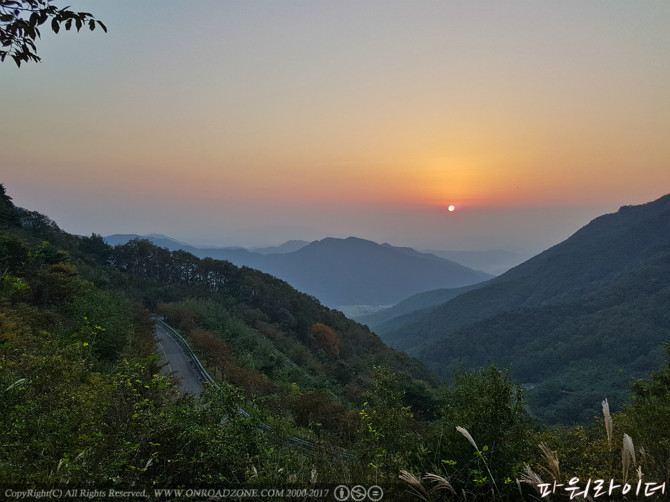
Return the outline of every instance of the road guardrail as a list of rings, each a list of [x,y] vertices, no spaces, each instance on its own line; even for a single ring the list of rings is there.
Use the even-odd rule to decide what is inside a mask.
[[[157,324],[161,325],[172,339],[177,343],[184,356],[196,372],[201,382],[210,384],[219,389],[221,388],[206,370],[195,353],[193,351],[188,343],[175,329],[168,325],[165,321],[155,318]],[[305,448],[314,449],[322,449],[322,447],[316,445],[306,440],[296,437],[290,437],[289,440]],[[343,450],[329,449],[330,452],[350,459],[354,456]],[[237,413],[246,418],[250,418],[250,414],[238,406]],[[264,431],[272,432],[272,427],[263,423],[259,425]]]

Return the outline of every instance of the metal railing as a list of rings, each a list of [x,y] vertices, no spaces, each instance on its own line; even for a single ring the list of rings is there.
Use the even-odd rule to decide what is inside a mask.
[[[178,332],[164,321],[154,317],[156,323],[161,325],[172,339],[176,342],[186,359],[197,374],[201,382],[210,384],[220,390],[221,388],[206,370],[195,353],[193,351],[188,343]],[[294,436],[291,436],[289,440],[303,447],[311,449],[323,449],[323,448],[308,441]],[[333,448],[326,449],[332,453],[350,459],[354,456],[345,451]],[[250,414],[241,408],[237,406],[237,413],[246,418],[250,418]],[[272,432],[272,427],[261,422],[260,426],[264,431]]]

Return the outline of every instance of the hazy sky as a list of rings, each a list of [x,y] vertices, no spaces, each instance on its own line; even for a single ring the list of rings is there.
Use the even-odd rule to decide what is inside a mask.
[[[67,230],[76,233],[162,233],[191,242],[227,245],[273,245],[288,240],[350,235],[419,248],[540,250],[560,241],[596,216],[624,205],[648,202],[670,191],[670,1],[639,2],[610,0],[380,1],[67,0],[74,10],[89,11],[108,25],[109,31],[51,34],[45,25],[37,50],[44,62],[17,68],[10,60],[0,65],[0,180],[18,205],[46,213]]]

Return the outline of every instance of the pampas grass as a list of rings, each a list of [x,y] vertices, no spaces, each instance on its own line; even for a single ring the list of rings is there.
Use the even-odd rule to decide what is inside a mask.
[[[543,480],[537,473],[533,471],[529,465],[525,465],[525,472],[519,476],[519,481],[531,485],[540,495],[540,489],[537,487],[541,484],[544,484]]]
[[[409,491],[415,496],[427,502],[429,501],[429,494],[423,486],[419,477],[410,472],[406,470],[401,470],[400,473],[399,478],[404,481],[409,485]]]
[[[622,471],[624,482],[626,482],[628,474],[631,464],[635,467],[636,463],[634,447],[632,439],[629,435],[624,433],[623,437],[622,458]]]
[[[559,481],[560,477],[560,473],[559,462],[558,458],[557,453],[553,451],[544,443],[540,443],[539,446],[540,450],[542,451],[543,457],[549,467],[546,471],[553,476],[554,480]]]
[[[482,460],[484,464],[492,482],[495,489],[498,493],[499,496],[501,496],[500,492],[498,488],[495,480],[491,472],[484,456],[477,446],[474,440],[468,431],[464,427],[456,426],[456,430],[460,433],[470,442],[477,452]]]
[[[481,453],[479,449],[474,440],[470,434],[465,428],[458,426],[456,426],[456,430],[460,433],[470,442],[477,452]]]
[[[422,478],[427,481],[433,482],[436,485],[431,489],[431,493],[437,491],[444,490],[449,490],[452,494],[456,494],[455,490],[449,481],[445,478],[436,474],[428,473]]]
[[[432,473],[428,473],[421,478],[406,470],[401,470],[400,472],[399,478],[408,484],[410,493],[416,497],[427,502],[430,500],[431,494],[445,490],[455,497],[457,493],[449,481],[445,477]],[[433,487],[429,491],[422,485],[422,480],[433,483]],[[464,496],[464,501],[468,498]]]
[[[604,416],[604,420],[610,451],[612,451],[612,441],[613,421],[610,413],[609,404],[606,398],[602,403],[603,414]]]

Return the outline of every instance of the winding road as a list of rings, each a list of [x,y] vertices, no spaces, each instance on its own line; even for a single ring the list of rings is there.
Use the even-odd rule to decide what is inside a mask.
[[[157,351],[163,364],[159,374],[174,377],[178,380],[177,388],[183,394],[188,393],[198,395],[203,391],[203,381],[218,386],[202,365],[185,340],[173,329],[160,320],[158,316],[152,316],[155,322],[155,330],[157,341]],[[309,441],[296,437],[289,437],[290,441],[303,447],[313,449],[317,447]],[[334,455],[346,458],[354,458],[350,454],[343,450],[335,448],[323,449]],[[259,428],[268,432],[272,432],[272,428],[266,424],[260,424]],[[241,408],[237,408],[237,413],[248,418],[249,414]]]
[[[203,391],[203,385],[200,376],[193,366],[191,359],[187,356],[182,348],[171,335],[166,327],[160,322],[156,322],[155,326],[155,330],[157,341],[157,352],[161,358],[162,367],[160,374],[177,378],[178,382],[177,388],[183,394],[188,393],[198,395]]]

